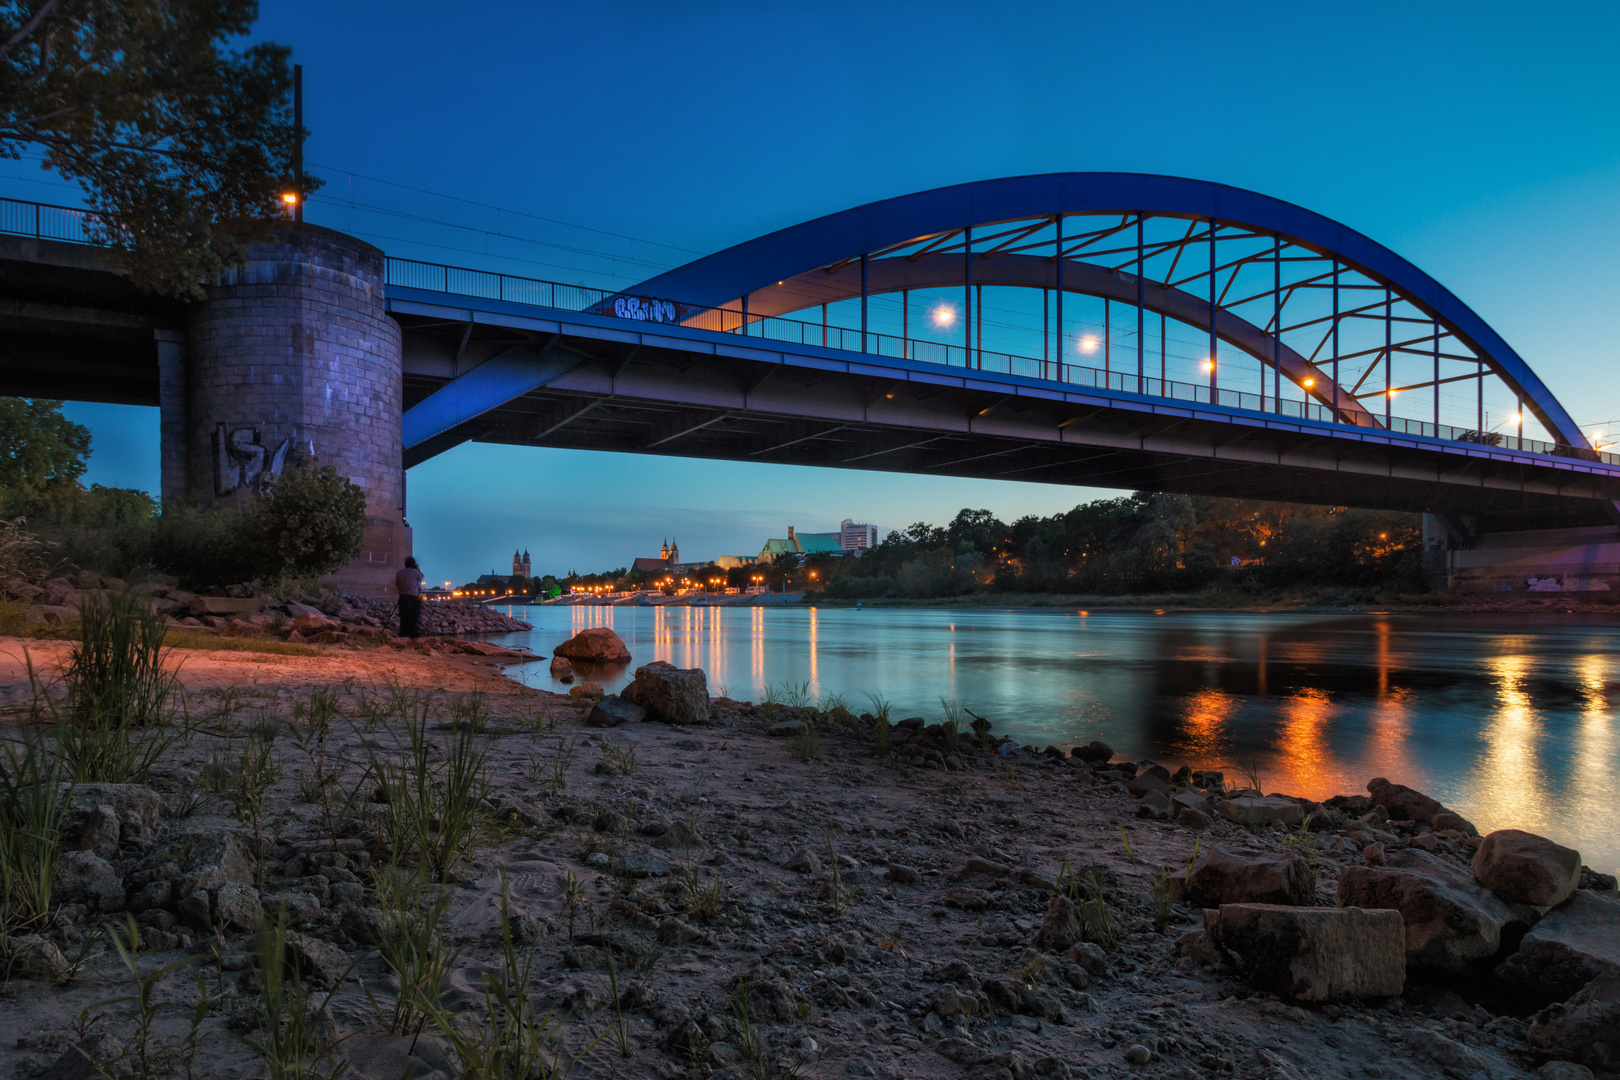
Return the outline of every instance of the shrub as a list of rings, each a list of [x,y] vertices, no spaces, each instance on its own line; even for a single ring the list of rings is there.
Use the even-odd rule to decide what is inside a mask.
[[[250,513],[261,545],[262,577],[321,575],[337,570],[361,552],[365,522],[365,496],[363,490],[330,466],[291,467],[269,483]]]

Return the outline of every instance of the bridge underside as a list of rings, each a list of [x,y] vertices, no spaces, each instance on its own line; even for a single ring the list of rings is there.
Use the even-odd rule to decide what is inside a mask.
[[[1604,500],[1620,496],[1620,478],[1554,459],[1473,447],[1105,391],[1065,391],[1027,380],[803,347],[780,349],[775,342],[653,328],[627,331],[624,321],[568,313],[557,321],[422,302],[426,295],[389,303],[404,329],[407,467],[468,441],[1083,485],[1429,512],[1467,520],[1474,531],[1610,524]],[[439,409],[463,386],[475,396],[484,377],[489,407],[463,407],[461,419],[412,444],[412,417]],[[439,393],[459,375],[457,390]]]
[[[83,245],[0,234],[0,392],[20,396],[154,406],[160,405],[157,333],[182,334],[186,325],[184,305],[147,295],[105,267],[100,250]]]

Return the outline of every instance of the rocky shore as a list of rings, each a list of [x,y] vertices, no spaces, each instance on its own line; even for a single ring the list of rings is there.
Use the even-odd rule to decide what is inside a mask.
[[[319,1057],[360,1080],[429,1080],[471,1073],[469,1036],[501,1019],[487,988],[521,986],[545,1021],[543,1075],[650,1077],[914,1077],[1579,1078],[1620,1074],[1620,905],[1613,878],[1590,871],[1570,849],[1512,829],[1486,835],[1429,797],[1383,778],[1324,803],[1248,788],[1219,773],[1116,759],[1107,745],[1031,748],[997,737],[993,716],[958,724],[710,698],[702,672],[653,663],[618,697],[584,681],[568,696],[407,695],[280,686],[198,698],[190,710],[208,721],[138,784],[74,788],[51,924],[8,941],[9,979],[0,986],[0,1076],[91,1077],[85,1053],[118,1071],[139,1034],[123,1008],[95,1004],[126,992],[130,977],[95,927],[136,921],[147,953],[142,972],[175,962],[155,998],[170,1068],[245,1078],[263,1069],[247,1039],[264,988],[255,935],[285,912],[285,961],[321,992]],[[419,876],[429,851],[402,846],[390,777],[417,762],[442,784],[473,753],[477,827],[432,883]],[[259,745],[277,765],[258,801],[228,764]],[[427,978],[435,1004],[401,1030],[414,979]],[[427,975],[401,957],[410,934],[444,963]],[[413,873],[422,890],[402,903],[398,882]],[[204,999],[199,1038],[183,1038]]]
[[[137,584],[132,588],[176,629],[206,630],[233,636],[272,636],[295,643],[337,644],[369,640],[401,645],[397,603],[328,588],[295,601],[284,601],[263,590],[248,586],[233,588],[235,595],[213,596],[182,590],[170,580]],[[13,587],[28,604],[27,622],[64,623],[76,618],[83,596],[99,590],[124,591],[127,583],[87,572]],[[439,637],[531,631],[532,625],[485,606],[458,599],[425,603],[421,628],[422,634]]]

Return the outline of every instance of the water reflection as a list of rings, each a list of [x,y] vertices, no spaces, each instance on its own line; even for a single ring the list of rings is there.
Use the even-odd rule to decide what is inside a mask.
[[[1326,616],[1313,614],[741,608],[551,607],[514,610],[538,629],[504,639],[544,652],[587,626],[612,626],[629,645],[635,662],[607,681],[611,691],[651,658],[706,668],[712,685],[758,701],[769,686],[808,684],[815,695],[842,694],[856,707],[872,691],[891,699],[895,716],[939,716],[941,697],[958,700],[1024,741],[1082,743],[1101,737],[1124,756],[1240,772],[1257,767],[1267,788],[1313,797],[1356,791],[1377,774],[1427,791],[1487,828],[1507,825],[1538,830],[1581,848],[1589,865],[1612,870],[1620,860],[1620,832],[1607,825],[1620,759],[1612,702],[1620,632],[1606,616]],[[530,664],[512,673],[555,690],[544,664]]]
[[[1474,773],[1474,800],[1484,811],[1478,824],[1482,829],[1511,826],[1537,831],[1545,827],[1545,778],[1537,753],[1541,724],[1527,687],[1532,666],[1529,656],[1510,654],[1487,658],[1486,667],[1496,687],[1496,705],[1483,731],[1484,749]],[[1523,646],[1523,640],[1504,642],[1510,648]]]

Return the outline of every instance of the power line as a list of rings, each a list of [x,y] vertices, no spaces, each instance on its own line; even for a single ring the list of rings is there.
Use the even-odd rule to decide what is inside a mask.
[[[312,167],[363,179],[371,182],[495,211],[617,238],[671,249],[694,255],[702,256],[709,253],[632,236],[508,208],[358,173],[335,166],[323,165],[312,162],[308,164]]]

